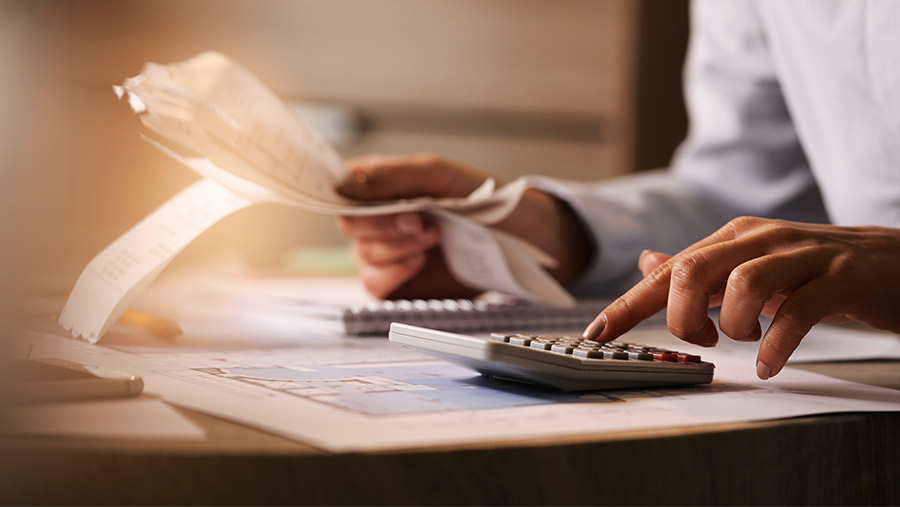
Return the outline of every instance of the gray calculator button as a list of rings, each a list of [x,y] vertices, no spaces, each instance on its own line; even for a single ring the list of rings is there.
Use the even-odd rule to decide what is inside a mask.
[[[651,353],[638,351],[633,351],[628,353],[629,358],[634,360],[649,361],[653,361],[653,356]]]
[[[603,352],[599,350],[594,350],[582,348],[578,348],[573,351],[573,355],[581,357],[589,358],[602,359],[604,356]]]
[[[530,347],[543,350],[550,350],[553,345],[553,341],[539,339],[538,340],[534,340],[530,343]]]
[[[506,333],[491,333],[490,338],[495,341],[504,342],[508,342],[510,338],[510,335]]]
[[[557,343],[552,346],[550,350],[553,352],[564,354],[572,354],[575,348],[573,346],[566,344]]]
[[[520,336],[514,336],[509,338],[509,343],[514,345],[529,346],[533,339],[531,338]]]
[[[611,359],[625,360],[629,359],[629,355],[627,352],[616,350],[610,351],[604,351],[604,358]]]

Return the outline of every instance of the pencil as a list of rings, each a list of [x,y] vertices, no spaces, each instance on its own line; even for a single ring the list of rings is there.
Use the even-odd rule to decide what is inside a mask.
[[[137,326],[143,328],[160,337],[168,339],[172,339],[183,334],[183,331],[177,323],[173,320],[155,315],[140,310],[132,309],[128,309],[119,320],[120,322]]]

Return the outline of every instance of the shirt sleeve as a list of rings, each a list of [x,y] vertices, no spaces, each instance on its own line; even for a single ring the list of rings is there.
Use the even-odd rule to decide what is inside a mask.
[[[595,183],[570,182],[532,176],[529,184],[552,194],[568,204],[582,222],[595,246],[596,256],[579,280],[569,289],[576,294],[618,294],[640,279],[636,261],[643,248],[673,254],[715,231],[730,219],[745,215],[812,222],[828,222],[820,194],[795,131],[769,55],[765,33],[752,0],[694,0],[691,15],[691,37],[685,71],[686,100],[690,122],[688,137],[681,145],[669,169]]]

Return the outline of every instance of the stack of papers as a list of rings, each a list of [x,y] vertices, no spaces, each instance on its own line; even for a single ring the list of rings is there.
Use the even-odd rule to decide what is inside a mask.
[[[529,243],[492,227],[513,211],[527,185],[523,178],[500,188],[490,179],[466,198],[425,198],[373,204],[351,201],[335,192],[335,184],[345,176],[342,159],[326,141],[306,125],[272,92],[244,68],[219,53],[205,52],[186,61],[167,65],[148,63],[139,75],[114,88],[141,117],[144,124],[162,140],[146,140],[204,177],[179,193],[96,256],[79,277],[59,321],[70,334],[96,342],[139,295],[183,248],[210,226],[231,213],[258,203],[279,203],[328,214],[363,215],[426,211],[440,219],[444,240],[442,244],[449,268],[460,281],[478,289],[494,289],[521,298],[563,306],[574,304],[572,298],[543,268],[555,266],[555,260]],[[186,157],[176,151],[185,147],[201,157]]]

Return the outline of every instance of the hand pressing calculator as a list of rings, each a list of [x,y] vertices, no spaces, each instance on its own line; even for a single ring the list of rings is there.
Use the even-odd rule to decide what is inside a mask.
[[[660,348],[642,346],[624,342],[599,343],[579,337],[496,332],[491,334],[489,338],[464,335],[425,328],[395,322],[391,324],[389,336],[390,341],[478,372],[486,376],[510,379],[552,387],[565,391],[596,390],[657,386],[688,385],[710,383],[713,377],[714,364],[704,361],[698,356]]]

